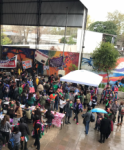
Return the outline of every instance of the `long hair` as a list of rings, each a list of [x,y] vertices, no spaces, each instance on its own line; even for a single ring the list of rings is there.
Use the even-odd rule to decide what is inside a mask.
[[[1,125],[3,128],[5,124],[7,120],[6,121],[6,116],[4,116],[3,120],[1,121]]]
[[[8,121],[9,123],[10,119],[9,115],[5,115],[6,119],[6,121]]]
[[[33,97],[33,93],[29,93],[29,96],[28,98],[30,101],[31,97]]]

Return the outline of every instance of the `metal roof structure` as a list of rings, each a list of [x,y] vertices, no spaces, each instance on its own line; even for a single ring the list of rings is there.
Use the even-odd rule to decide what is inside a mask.
[[[0,10],[1,12],[1,25],[14,25],[33,26],[48,26],[65,27],[66,21],[66,14],[68,13],[68,22],[67,26],[70,27],[81,27],[82,29],[82,25],[84,14],[83,15],[84,9],[88,10],[87,9],[82,3],[80,0],[0,0],[0,4],[2,9]],[[67,11],[66,7],[67,9],[68,7],[68,12]]]

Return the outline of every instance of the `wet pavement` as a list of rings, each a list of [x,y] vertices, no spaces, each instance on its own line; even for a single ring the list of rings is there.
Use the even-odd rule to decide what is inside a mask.
[[[56,127],[51,127],[47,132],[47,134],[45,130],[45,135],[41,138],[40,142],[41,146],[40,150],[124,150],[124,123],[121,128],[116,126],[117,123],[114,124],[114,130],[111,134],[109,138],[103,143],[102,144],[98,142],[99,138],[100,138],[100,134],[99,132],[94,130],[95,124],[96,123],[90,123],[90,126],[88,135],[85,135],[84,131],[85,131],[84,125],[83,124],[83,120],[81,116],[82,113],[80,113],[79,116],[79,125],[76,124],[74,120],[73,122],[73,116],[70,121],[72,123],[68,125],[63,125],[65,126],[61,129]],[[31,146],[34,142],[34,139],[30,137],[28,144],[28,150],[33,150],[36,148],[31,148]],[[32,124],[28,124],[30,131],[33,129],[33,125]],[[104,108],[103,107],[103,105],[100,105],[96,107]],[[4,150],[7,150],[7,144],[6,147],[2,149]]]

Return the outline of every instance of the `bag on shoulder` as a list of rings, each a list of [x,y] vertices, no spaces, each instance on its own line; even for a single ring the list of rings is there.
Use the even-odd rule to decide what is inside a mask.
[[[11,150],[11,149],[15,150],[15,144],[16,146],[14,135],[13,137],[13,133],[12,132],[12,136],[9,140],[8,144],[8,148]]]
[[[94,122],[95,121],[95,117],[93,113],[92,113],[90,117],[90,122]]]
[[[122,105],[121,111],[121,115],[124,115],[124,107]]]

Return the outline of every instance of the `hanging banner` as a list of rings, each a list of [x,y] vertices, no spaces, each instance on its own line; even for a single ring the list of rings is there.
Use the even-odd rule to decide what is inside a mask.
[[[61,67],[63,64],[63,56],[56,58],[54,58],[50,59],[49,62],[50,67]]]
[[[26,60],[28,61],[22,61],[22,63],[23,69],[27,69],[32,67],[32,61],[30,60]]]
[[[46,63],[48,59],[50,57],[41,52],[37,50],[35,52],[35,59],[39,62],[43,64],[47,64]]]
[[[17,55],[15,56],[10,59],[4,60],[0,60],[0,68],[16,68],[17,62]]]

